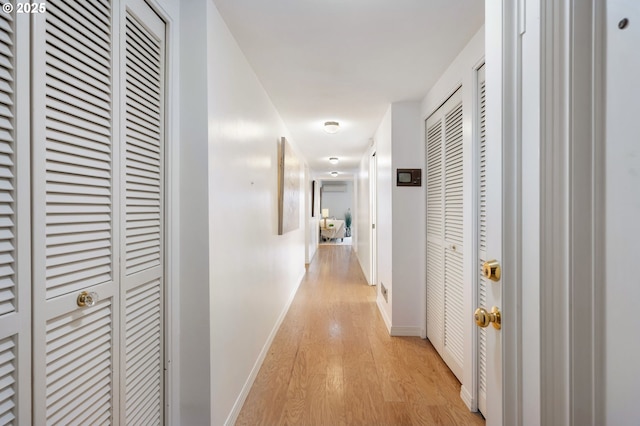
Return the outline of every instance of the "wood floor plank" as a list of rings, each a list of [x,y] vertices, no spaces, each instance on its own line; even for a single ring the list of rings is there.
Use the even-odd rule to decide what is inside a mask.
[[[418,338],[389,336],[375,302],[375,288],[367,285],[351,246],[320,246],[277,334],[237,420],[236,425],[390,425],[485,425],[482,415],[470,413],[460,398],[460,384],[428,341]]]

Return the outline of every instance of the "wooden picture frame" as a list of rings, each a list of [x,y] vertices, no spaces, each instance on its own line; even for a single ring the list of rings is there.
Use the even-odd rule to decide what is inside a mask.
[[[315,217],[315,194],[316,182],[314,179],[311,183],[311,216],[312,218]]]
[[[298,229],[300,225],[300,184],[301,180],[300,171],[300,162],[292,148],[285,137],[281,137],[278,146],[278,235],[282,235],[288,232]]]

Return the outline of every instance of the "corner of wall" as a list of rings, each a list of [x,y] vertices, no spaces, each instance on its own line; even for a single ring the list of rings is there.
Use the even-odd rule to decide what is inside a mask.
[[[426,197],[424,184],[418,187],[405,187],[396,185],[395,171],[399,168],[420,169],[426,176],[425,159],[419,101],[392,103],[392,129],[391,136],[392,160],[391,164],[392,222],[393,231],[392,240],[393,306],[391,321],[393,330],[399,333],[410,333],[418,336],[426,321],[423,308],[426,298],[425,284],[426,280],[426,235],[425,220]]]
[[[376,303],[380,312],[388,332],[391,334],[391,321],[387,313],[386,308],[385,306],[386,302],[382,296],[378,293],[376,300]]]

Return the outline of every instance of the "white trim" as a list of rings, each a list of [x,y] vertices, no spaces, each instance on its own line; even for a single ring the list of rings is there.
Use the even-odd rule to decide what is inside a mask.
[[[257,359],[230,412],[224,424],[230,426],[234,425],[240,413],[246,399],[251,389],[276,335],[289,310],[297,292],[306,274],[306,270],[303,270],[298,280],[285,305],[266,341]]]
[[[427,114],[423,119],[423,124],[432,116],[452,97],[461,89],[463,88],[463,77],[457,79],[454,85],[450,86],[453,90],[448,90],[446,93],[436,105],[436,106],[429,110]],[[424,132],[424,125],[423,130]]]
[[[179,350],[177,346],[179,325],[179,285],[172,285],[179,282],[179,187],[180,183],[179,174],[180,155],[179,142],[179,122],[177,102],[178,71],[179,67],[176,50],[179,45],[178,28],[170,13],[156,0],[145,0],[149,6],[165,24],[164,58],[165,62],[165,93],[164,106],[165,118],[164,141],[164,206],[165,231],[164,241],[165,260],[164,277],[164,366],[165,370],[164,383],[164,425],[175,424],[180,418],[179,384]]]
[[[592,206],[593,210],[593,272],[593,312],[605,305],[605,267],[606,263],[605,252],[606,243],[605,236],[605,145],[606,114],[605,106],[606,96],[606,35],[606,7],[603,1],[592,0],[593,25],[592,36],[594,53],[592,58],[593,76],[593,97],[592,101],[593,125],[592,133],[593,141],[593,174],[594,182]],[[593,408],[592,425],[604,425],[606,420],[606,410],[605,399],[606,395],[605,366],[605,321],[595,321],[592,325],[592,333],[593,343],[591,347],[594,372],[591,393],[593,397],[591,404]]]
[[[18,351],[18,375],[16,420],[17,424],[32,424],[32,336],[32,298],[31,211],[31,120],[30,109],[31,105],[30,70],[30,20],[28,15],[15,13],[15,19],[15,88],[15,131],[16,187],[15,214],[16,232],[15,239],[17,244],[15,248],[16,258],[16,270],[18,290],[18,304],[19,332],[17,345]]]
[[[422,336],[426,332],[423,327],[401,326],[391,326],[389,330],[390,335],[398,337],[401,336],[411,336],[418,337]]]
[[[584,312],[596,312],[603,308],[604,280],[604,168],[604,43],[605,23],[604,2],[593,0],[583,2],[542,0],[541,31],[542,84],[541,89],[542,132],[541,147],[541,262],[545,267],[540,269],[541,365],[541,424],[604,425],[603,319],[599,316],[585,317]]]
[[[180,296],[179,280],[180,274],[180,190],[180,176],[179,167],[180,161],[178,88],[179,76],[178,46],[179,46],[178,26],[169,13],[155,0],[146,0],[166,24],[165,56],[165,83],[166,87],[165,100],[165,209],[166,232],[165,241],[166,246],[165,287],[165,363],[167,370],[165,384],[165,409],[164,424],[178,424],[180,417],[180,369],[180,363],[178,339],[180,326],[179,316]]]
[[[501,37],[502,47],[501,62],[502,80],[501,93],[502,113],[501,119],[502,157],[502,256],[503,274],[501,279],[502,287],[503,325],[501,333],[502,343],[502,415],[501,424],[514,426],[522,424],[522,343],[520,339],[522,327],[521,309],[521,291],[522,239],[521,216],[522,212],[521,199],[522,194],[521,157],[521,53],[519,27],[519,2],[502,1],[502,33]]]
[[[479,190],[480,176],[480,140],[479,123],[480,119],[479,98],[479,70],[486,64],[484,56],[473,65],[472,92],[472,107],[471,156],[471,188],[471,208],[473,215],[471,222],[471,251],[472,277],[471,281],[472,310],[479,306],[479,294],[480,288],[477,264],[479,258],[480,230],[479,216],[480,204]],[[479,391],[479,328],[473,324],[471,334],[471,350],[470,354],[471,372],[470,393],[463,384],[461,388],[461,397],[469,409],[474,412],[478,411]]]
[[[391,320],[390,320],[382,303],[383,298],[377,296],[376,300],[376,304],[384,322],[388,332],[391,334]]]
[[[542,64],[541,91],[541,254],[540,293],[541,349],[541,423],[546,424],[570,424],[569,368],[570,320],[568,287],[570,255],[569,250],[571,222],[568,203],[570,198],[570,155],[567,151],[569,144],[570,73],[568,60],[570,47],[568,31],[571,25],[567,1],[542,0],[541,27],[541,58]]]
[[[460,391],[460,397],[465,404],[469,410],[474,412],[478,411],[478,399],[471,394],[473,393],[469,391],[465,385],[462,385]],[[476,389],[474,393],[477,394],[477,385],[474,385]]]
[[[375,142],[368,153],[369,179],[369,236],[369,254],[370,260],[369,285],[374,286],[378,284],[378,236],[377,219],[378,221],[378,183],[377,150]],[[376,175],[372,179],[372,169]],[[375,236],[375,245],[374,242],[374,234]]]

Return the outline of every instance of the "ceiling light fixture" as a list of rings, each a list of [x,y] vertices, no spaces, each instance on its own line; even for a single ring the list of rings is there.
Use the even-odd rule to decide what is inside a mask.
[[[339,157],[330,157],[329,160],[330,163],[333,164],[338,164],[339,159],[337,158]]]
[[[324,131],[330,134],[334,134],[337,133],[340,129],[340,124],[336,121],[328,121],[324,123]]]
[[[330,173],[332,177],[337,177],[339,173],[337,171],[333,171]]]

